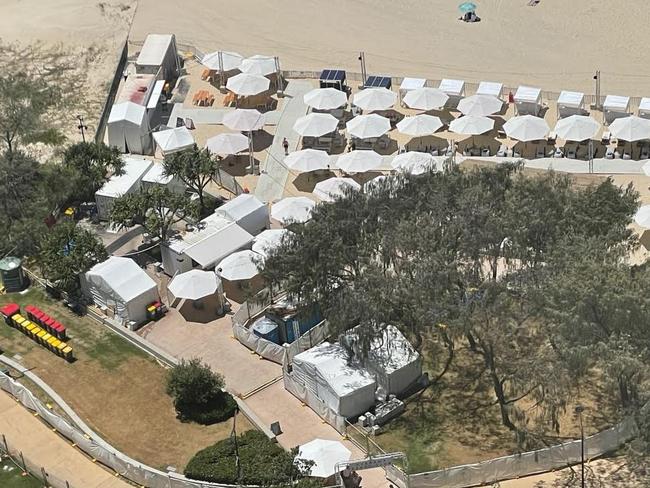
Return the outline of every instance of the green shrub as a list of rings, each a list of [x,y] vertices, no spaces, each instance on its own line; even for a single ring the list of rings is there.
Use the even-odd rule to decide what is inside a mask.
[[[240,462],[241,480],[237,480],[237,472],[234,439],[225,439],[200,451],[190,460],[185,469],[185,474],[188,478],[210,482],[232,484],[241,483],[245,485],[278,486],[288,486],[292,480],[296,480],[304,476],[292,461],[296,452],[287,452],[278,445],[270,440],[261,432],[253,430],[246,432],[237,438],[237,442]]]
[[[230,394],[222,390],[224,383],[222,376],[212,371],[208,365],[202,364],[199,359],[193,359],[189,361],[182,360],[180,364],[170,370],[167,377],[167,393],[174,398],[174,405],[179,419],[183,421],[192,421],[206,425],[223,421],[233,416],[237,408],[237,404]]]

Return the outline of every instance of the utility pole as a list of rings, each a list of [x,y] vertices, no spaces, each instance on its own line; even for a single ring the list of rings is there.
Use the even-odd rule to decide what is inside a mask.
[[[83,116],[81,115],[77,115],[77,117],[79,121],[77,128],[81,131],[82,141],[85,142],[85,132],[83,132],[89,128],[84,124]]]
[[[581,488],[585,488],[585,440],[583,422],[582,414],[585,408],[581,405],[577,405],[575,408],[575,411],[579,418],[581,434]]]
[[[362,85],[366,85],[367,76],[365,58],[365,54],[362,50],[359,55],[358,59],[360,63],[362,78]]]
[[[595,75],[594,74],[593,78],[595,81],[595,98],[596,96],[595,105],[595,109],[600,111],[601,107],[600,101],[601,85],[601,81],[600,70],[596,70]]]

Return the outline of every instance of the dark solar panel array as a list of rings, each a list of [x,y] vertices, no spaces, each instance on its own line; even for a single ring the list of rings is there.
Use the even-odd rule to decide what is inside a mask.
[[[381,87],[390,89],[392,82],[390,77],[382,76],[373,76],[368,77],[364,85],[367,88],[377,88]]]
[[[341,82],[345,80],[346,74],[344,70],[334,70],[326,69],[328,70],[323,70],[320,76],[320,81],[335,82]]]

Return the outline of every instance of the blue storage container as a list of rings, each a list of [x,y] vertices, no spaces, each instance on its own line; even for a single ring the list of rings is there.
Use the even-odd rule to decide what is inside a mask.
[[[259,337],[274,343],[276,344],[280,344],[280,340],[278,328],[278,324],[277,324],[266,316],[262,316],[253,323],[252,328],[254,334]]]

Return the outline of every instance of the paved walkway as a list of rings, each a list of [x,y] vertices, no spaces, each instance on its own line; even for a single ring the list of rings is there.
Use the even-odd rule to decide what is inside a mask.
[[[5,435],[11,450],[21,450],[27,462],[37,463],[45,469],[47,473],[60,480],[67,480],[72,488],[131,488],[129,484],[92,462],[77,449],[53,432],[36,417],[5,392],[0,392],[0,433]]]
[[[589,173],[589,165],[588,161],[563,158],[538,158],[540,159],[523,160],[525,168],[538,169],[551,169],[556,171],[579,174],[584,174]],[[642,167],[649,161],[647,160],[623,160],[619,159],[613,160],[599,158],[593,160],[593,174],[606,174],[610,175],[619,174],[644,174]],[[483,161],[500,163],[509,162],[520,160],[520,158],[505,157],[505,158],[493,156],[489,157],[465,157],[458,154],[455,162],[460,163],[465,160]]]
[[[261,175],[256,187],[255,195],[264,202],[270,202],[282,198],[289,171],[282,163],[285,157],[282,141],[286,137],[289,143],[289,150],[293,151],[297,149],[300,137],[293,129],[293,125],[298,118],[307,114],[308,108],[304,103],[303,98],[304,94],[314,88],[309,80],[290,80],[285,91],[285,101],[282,112],[277,123],[273,143],[268,149],[268,153],[265,162],[261,164],[260,170]]]

